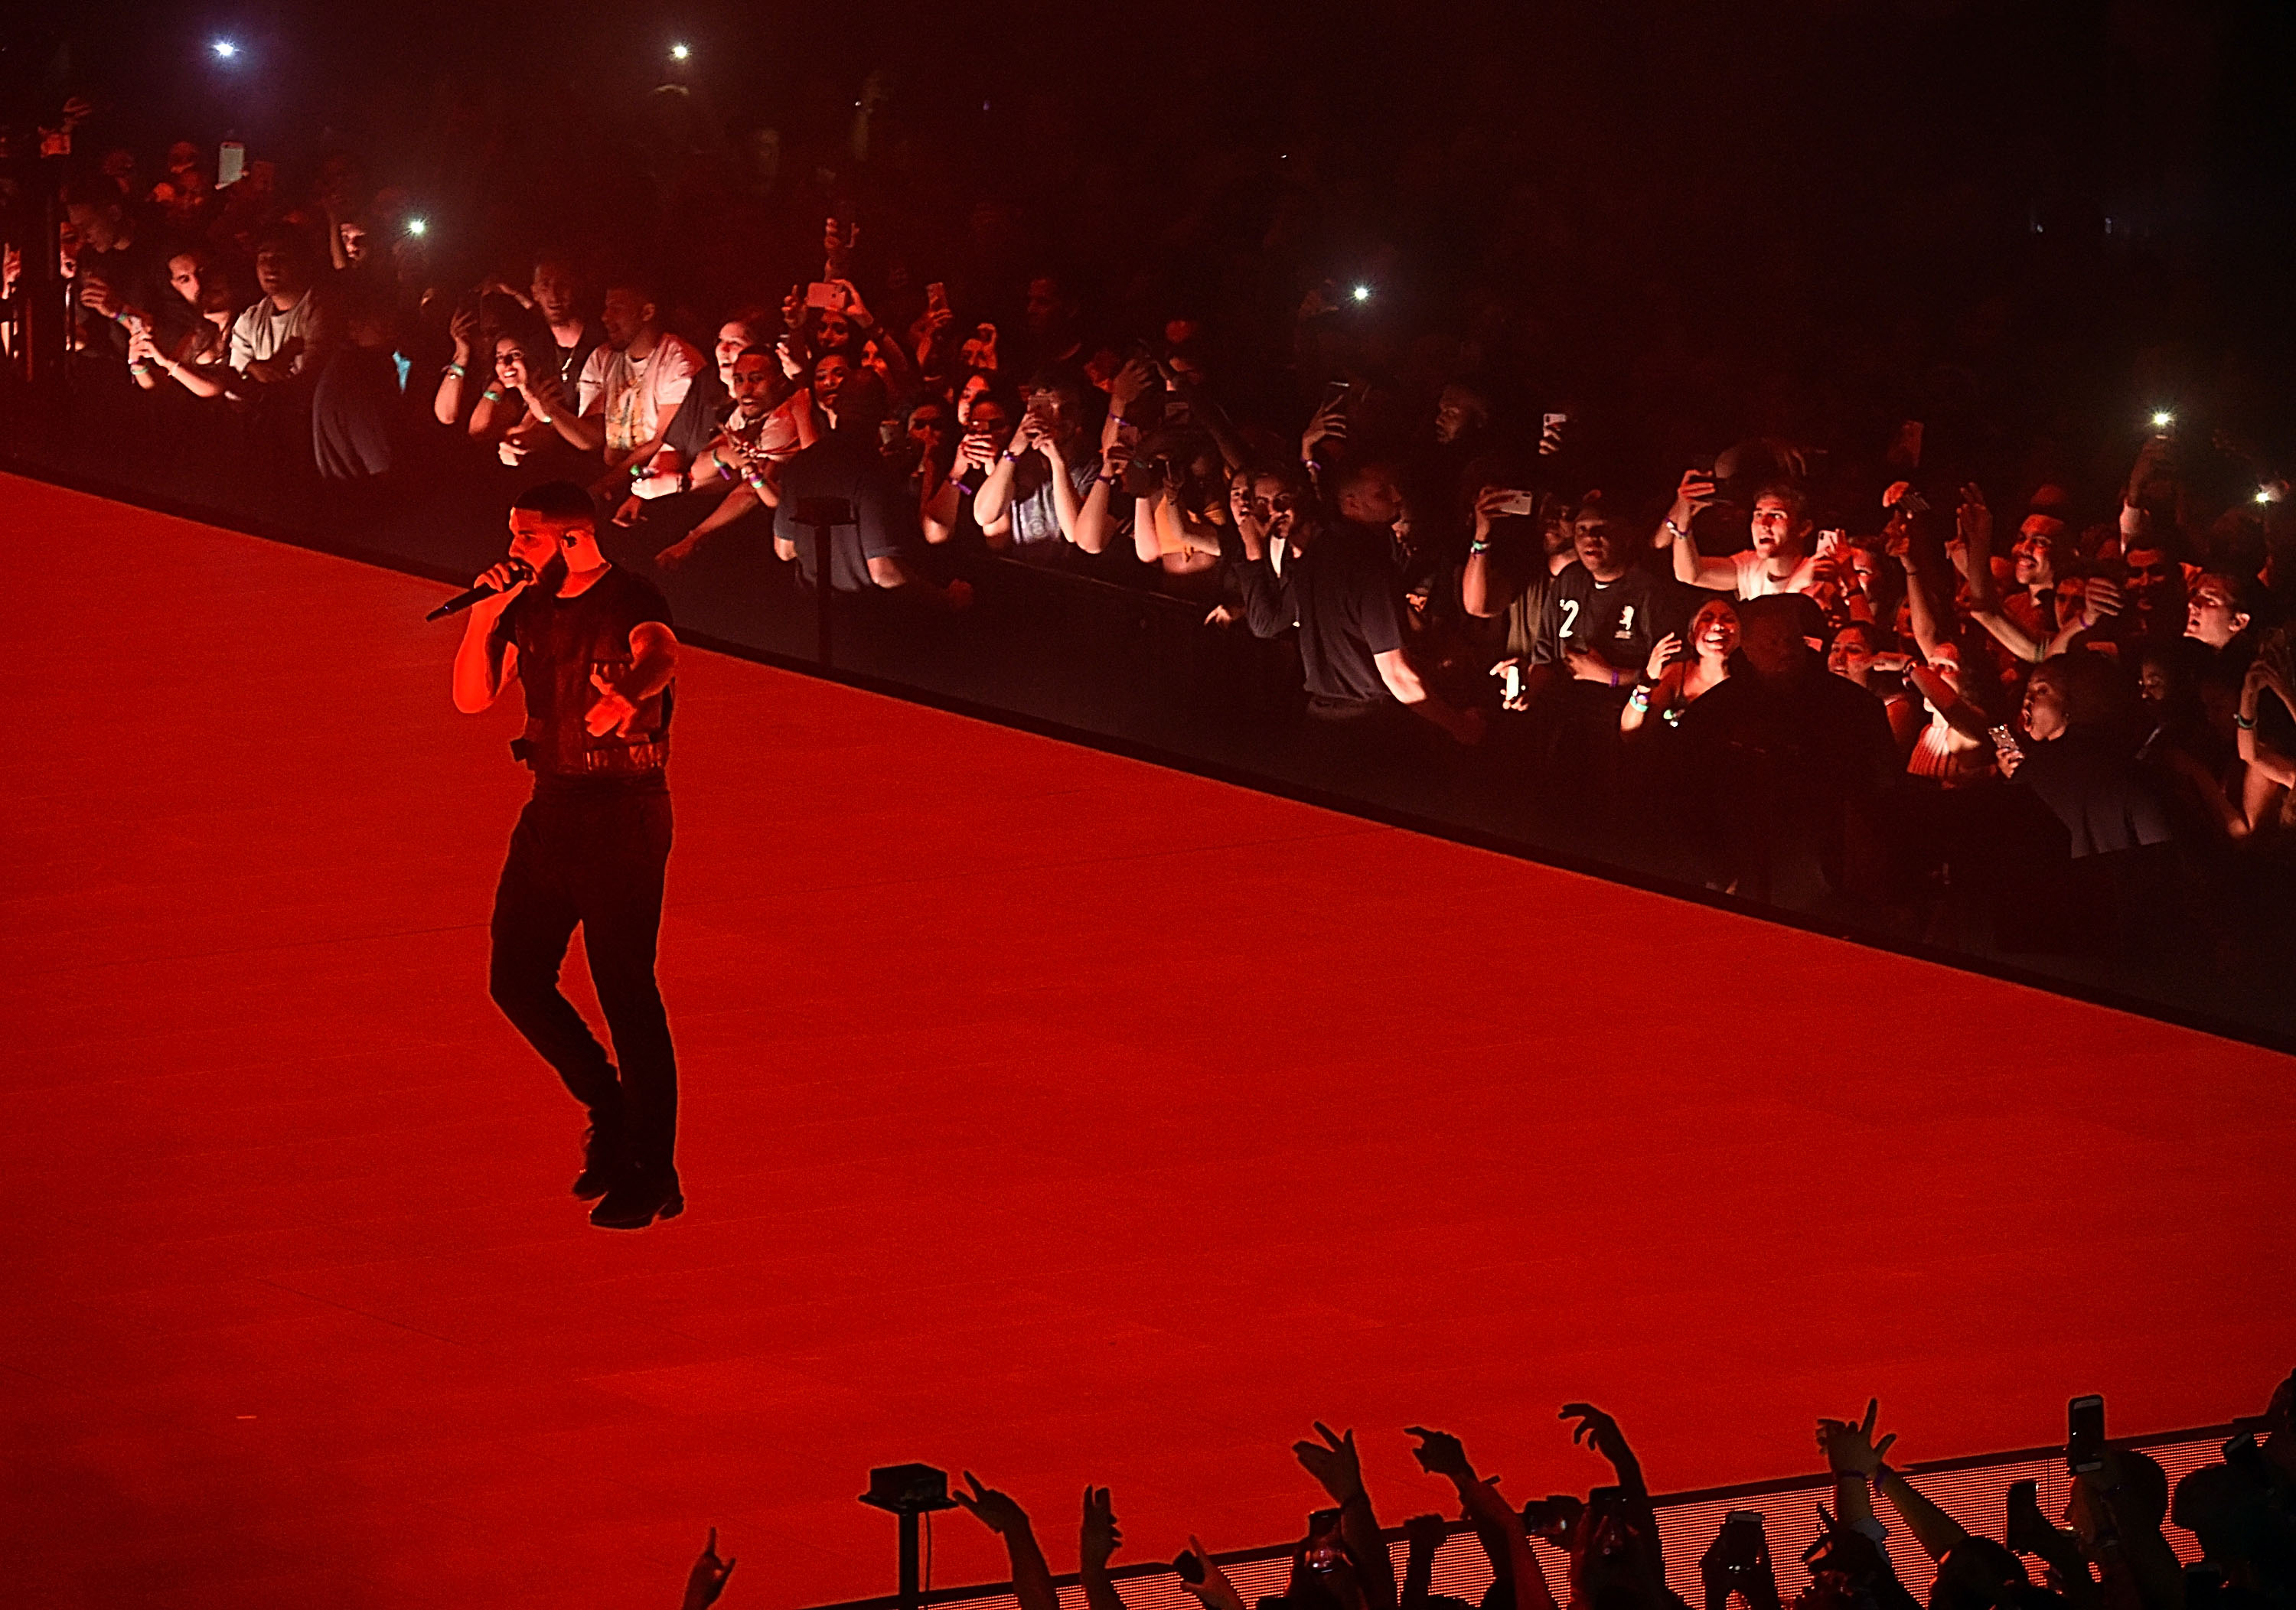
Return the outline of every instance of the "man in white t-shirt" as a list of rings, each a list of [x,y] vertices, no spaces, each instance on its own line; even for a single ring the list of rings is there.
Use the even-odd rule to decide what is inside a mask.
[[[1691,533],[1696,513],[1717,500],[1717,483],[1710,472],[1693,470],[1683,476],[1676,501],[1659,534],[1660,543],[1672,546],[1674,576],[1684,584],[1729,593],[1742,601],[1776,594],[1816,593],[1830,578],[1826,563],[1809,550],[1813,524],[1808,515],[1806,496],[1799,487],[1783,481],[1767,486],[1756,496],[1750,519],[1751,550],[1723,558],[1702,557]]]
[[[578,405],[585,446],[594,433],[603,453],[606,474],[597,489],[621,502],[620,480],[647,462],[661,446],[663,434],[702,365],[701,355],[688,342],[659,328],[655,299],[649,287],[627,282],[608,288],[600,318],[608,339],[586,360],[578,382]]]

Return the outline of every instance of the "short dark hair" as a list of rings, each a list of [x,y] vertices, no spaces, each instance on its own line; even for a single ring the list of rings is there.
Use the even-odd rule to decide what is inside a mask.
[[[512,511],[536,513],[555,521],[595,527],[595,509],[588,491],[571,480],[559,479],[541,483],[521,493],[512,504]]]
[[[1753,503],[1759,503],[1763,497],[1774,497],[1784,503],[1796,521],[1808,519],[1809,500],[1807,492],[1799,485],[1790,480],[1775,479],[1762,485],[1754,494]]]

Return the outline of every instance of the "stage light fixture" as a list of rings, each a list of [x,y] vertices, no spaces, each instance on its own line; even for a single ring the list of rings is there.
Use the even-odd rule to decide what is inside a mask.
[[[922,1597],[920,1565],[920,1517],[932,1512],[958,1507],[948,1495],[947,1473],[922,1463],[871,1469],[869,1491],[860,1496],[859,1501],[895,1515],[898,1522],[898,1605],[904,1610],[916,1610]]]
[[[683,62],[688,60],[691,54],[690,47],[682,42],[672,45],[669,53],[672,59],[676,61]]]

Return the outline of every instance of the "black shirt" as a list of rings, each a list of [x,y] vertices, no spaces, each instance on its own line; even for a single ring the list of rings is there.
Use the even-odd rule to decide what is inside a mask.
[[[1556,576],[1546,597],[1542,633],[1530,650],[1534,665],[1562,662],[1565,647],[1595,654],[1626,674],[1621,682],[1631,682],[1660,638],[1680,629],[1686,613],[1679,584],[1640,567],[1631,567],[1614,582],[1598,582],[1581,562],[1575,560]]]
[[[1396,576],[1386,534],[1341,525],[1318,536],[1302,552],[1288,553],[1280,576],[1267,559],[1242,561],[1238,567],[1250,627],[1259,637],[1270,638],[1296,625],[1307,691],[1324,699],[1366,705],[1392,698],[1375,663],[1376,655],[1402,649]]]
[[[2161,797],[2131,757],[2128,746],[2102,732],[2078,730],[2049,741],[2028,741],[2013,781],[2039,797],[2067,828],[2070,854],[2076,858],[2131,849],[2169,841],[2175,835]]]
[[[642,622],[672,623],[668,602],[650,580],[616,566],[581,593],[567,599],[530,588],[509,606],[493,630],[494,644],[515,643],[528,720],[525,735],[514,750],[537,773],[537,794],[663,789],[674,683],[642,702],[627,738],[611,731],[594,739],[586,731],[586,717],[600,696],[590,677],[596,672],[616,680],[631,668],[630,632]]]
[[[1852,840],[1851,824],[1895,778],[1900,764],[1884,707],[1874,694],[1827,671],[1812,653],[1793,674],[1767,678],[1750,672],[1734,674],[1698,699],[1682,715],[1679,730],[1733,877],[1750,897],[1792,902],[1844,887]]]
[[[555,331],[551,331],[561,392],[571,405],[578,396],[580,377],[590,356],[602,342],[603,333],[595,326],[586,321],[572,347],[557,347]]]
[[[808,587],[816,584],[815,528],[800,521],[806,503],[827,499],[849,504],[853,519],[832,527],[832,585],[837,593],[857,593],[875,588],[867,560],[900,555],[918,536],[918,511],[906,489],[886,468],[872,429],[865,432],[835,431],[788,460],[782,468],[780,501],[774,516],[775,536],[795,544],[800,579]]]
[[[706,452],[734,408],[733,400],[712,363],[695,374],[686,394],[664,429],[664,445],[677,451],[689,475],[697,460]]]

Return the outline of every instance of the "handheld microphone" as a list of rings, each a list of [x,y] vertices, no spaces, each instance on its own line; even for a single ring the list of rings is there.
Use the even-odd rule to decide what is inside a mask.
[[[466,609],[482,599],[496,595],[499,589],[482,584],[472,588],[450,599],[427,614],[424,618],[426,623],[435,622]],[[525,561],[513,558],[503,561],[515,581],[532,582],[537,573]]]

